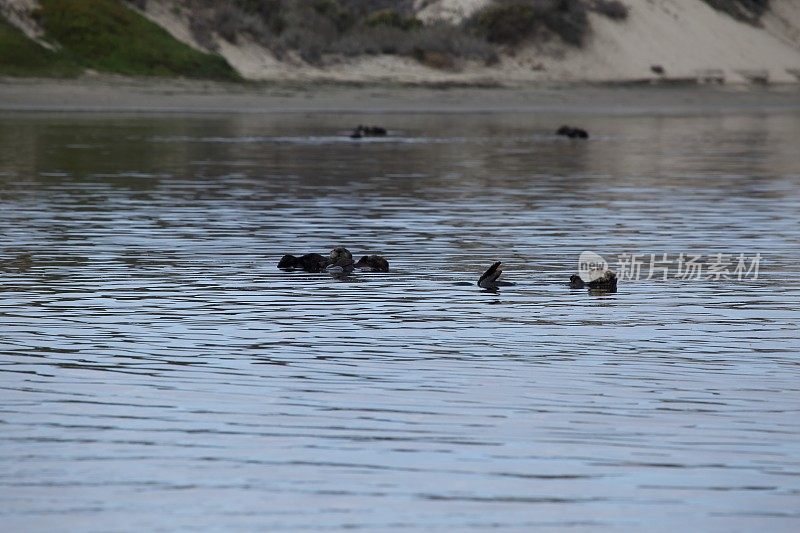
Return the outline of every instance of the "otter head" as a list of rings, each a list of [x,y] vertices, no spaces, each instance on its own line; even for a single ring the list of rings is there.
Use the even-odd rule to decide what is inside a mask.
[[[330,260],[331,264],[335,264],[341,261],[346,260],[352,261],[352,256],[351,252],[344,247],[339,246],[333,249],[330,253]]]
[[[290,254],[285,254],[281,259],[278,264],[278,268],[283,269],[294,269],[297,265],[297,258]]]
[[[359,259],[355,266],[361,269],[367,269],[376,272],[389,272],[389,265],[387,260],[383,257],[379,255],[371,255],[369,256],[365,255]]]

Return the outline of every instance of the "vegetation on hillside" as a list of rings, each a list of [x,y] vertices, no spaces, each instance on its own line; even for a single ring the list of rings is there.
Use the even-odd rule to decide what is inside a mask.
[[[65,77],[75,75],[80,72],[80,68],[62,53],[51,51],[30,39],[20,30],[0,17],[0,75],[21,76],[47,76],[51,75]]]
[[[386,54],[415,57],[421,61],[435,63],[444,67],[452,67],[455,59],[472,59],[490,63],[497,59],[495,48],[479,37],[447,24],[425,25],[414,16],[413,0],[231,0],[224,2],[213,0],[183,0],[183,4],[190,19],[190,29],[198,42],[210,49],[214,49],[214,33],[234,44],[244,36],[267,47],[280,58],[295,56],[310,64],[321,64],[329,57]]]
[[[552,35],[556,35],[570,45],[581,46],[589,28],[589,23],[585,5],[577,0],[552,2],[541,1],[499,0],[474,14],[468,22],[469,26],[486,38],[489,42],[514,45],[527,40],[546,40]]]
[[[753,25],[759,25],[761,16],[769,9],[769,0],[702,0],[711,7],[717,10],[725,13],[740,21]]]
[[[239,79],[238,75],[222,57],[197,51],[175,39],[162,28],[115,0],[40,0],[40,7],[32,14],[45,31],[46,37],[58,46],[59,51],[55,56],[58,60],[81,69],[90,68],[98,71],[128,75],[166,76],[178,76],[230,80]],[[57,69],[50,74],[59,75]]]
[[[495,63],[501,53],[525,44],[558,40],[575,47],[583,46],[591,30],[588,12],[593,11],[618,21],[627,18],[628,8],[619,0],[494,0],[467,20],[457,24],[442,22],[424,23],[416,17],[415,0],[175,0],[174,6],[186,17],[195,40],[212,53],[204,53],[176,40],[165,30],[129,8],[147,9],[147,3],[157,0],[40,0],[40,7],[32,14],[58,51],[50,51],[31,41],[6,22],[0,28],[0,72],[10,74],[34,74],[71,75],[87,69],[127,75],[174,76],[232,80],[240,77],[217,52],[219,37],[235,45],[250,39],[270,49],[278,58],[318,65],[329,64],[343,57],[384,54],[411,57],[433,68],[458,69],[464,61]],[[756,2],[760,0],[735,0],[742,2]]]
[[[519,45],[524,42],[560,39],[569,45],[582,46],[589,32],[588,11],[595,11],[616,20],[627,18],[627,7],[617,0],[496,0],[462,24],[433,23],[427,25],[415,17],[414,0],[229,0],[225,2],[214,0],[181,0],[185,11],[190,17],[190,27],[196,40],[209,49],[214,49],[214,33],[233,43],[245,36],[268,47],[280,58],[293,54],[310,64],[322,64],[329,57],[387,54],[413,57],[431,66],[451,69],[462,60],[476,60],[491,63],[497,60],[500,49]],[[139,5],[148,0],[136,0]]]

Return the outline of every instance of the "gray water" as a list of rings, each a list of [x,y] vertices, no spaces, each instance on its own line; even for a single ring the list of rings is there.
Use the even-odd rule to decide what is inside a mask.
[[[0,521],[3,531],[475,530],[782,531],[800,530],[800,162],[800,113],[746,111],[706,115],[591,115],[586,117],[531,114],[285,115],[3,114],[0,124],[0,410]],[[565,287],[583,249],[611,257],[624,253],[762,254],[758,279],[722,280],[643,279],[623,281],[615,294],[593,294]],[[382,253],[391,261],[391,273],[340,277],[277,270],[282,253],[326,252],[342,243],[356,254]],[[492,294],[473,284],[494,259],[504,261],[504,278],[517,284]],[[385,124],[391,131],[386,139],[351,141],[344,134],[360,122]],[[556,138],[551,132],[562,123],[579,123],[593,134],[585,143]]]

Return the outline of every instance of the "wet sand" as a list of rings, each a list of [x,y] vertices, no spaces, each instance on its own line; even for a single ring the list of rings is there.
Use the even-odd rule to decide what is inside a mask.
[[[800,85],[778,85],[763,87],[683,85],[677,86],[639,85],[541,85],[510,88],[492,87],[295,84],[234,84],[188,80],[163,80],[99,77],[72,80],[0,79],[0,111],[166,112],[253,113],[339,112],[430,113],[551,112],[557,113],[678,115],[763,111],[775,112],[800,110]]]

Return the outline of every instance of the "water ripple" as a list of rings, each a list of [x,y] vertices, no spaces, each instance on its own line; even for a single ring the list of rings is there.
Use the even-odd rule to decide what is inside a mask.
[[[366,117],[325,115],[136,117],[8,114],[0,126],[0,296],[0,454],[6,467],[0,477],[1,516],[7,530],[446,530],[614,529],[659,531],[757,529],[797,531],[800,487],[800,338],[799,175],[796,164],[797,115],[764,113],[715,116],[590,116],[584,126],[593,133],[589,142],[571,142],[551,135],[557,117],[522,115],[425,115],[373,117],[392,129],[388,138],[350,140],[346,129]],[[648,279],[623,283],[616,294],[594,295],[565,287],[581,250],[603,253],[763,253],[760,279],[740,281]],[[392,272],[344,277],[276,270],[282,253],[325,252],[344,243],[357,255],[379,253],[389,258]],[[517,284],[489,294],[473,284],[493,260],[504,260],[504,277]]]

